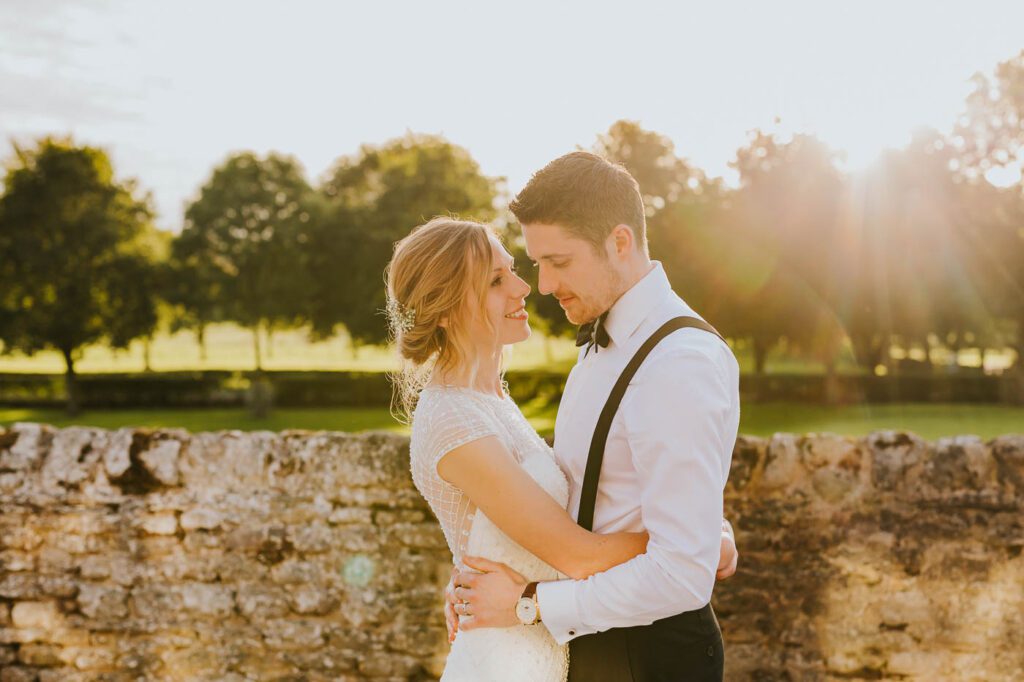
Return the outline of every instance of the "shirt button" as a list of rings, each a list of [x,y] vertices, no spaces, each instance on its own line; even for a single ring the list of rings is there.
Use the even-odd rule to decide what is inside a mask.
[[[712,646],[708,646],[707,650],[707,654],[710,658],[714,656],[714,647]]]
[[[571,629],[567,633],[571,636],[575,636],[576,632],[575,630]]]

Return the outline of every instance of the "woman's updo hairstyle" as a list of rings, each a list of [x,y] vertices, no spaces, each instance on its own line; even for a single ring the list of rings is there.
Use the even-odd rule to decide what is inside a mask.
[[[391,377],[396,387],[392,410],[401,420],[409,422],[419,393],[436,367],[443,370],[461,366],[470,361],[467,324],[472,315],[473,301],[482,311],[487,290],[485,285],[492,267],[490,237],[494,233],[488,225],[446,217],[437,217],[418,227],[395,245],[393,256],[385,271],[389,331],[401,358],[401,369]]]

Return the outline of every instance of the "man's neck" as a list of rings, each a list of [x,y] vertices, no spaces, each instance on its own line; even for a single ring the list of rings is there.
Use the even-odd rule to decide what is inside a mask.
[[[629,270],[623,280],[623,285],[620,291],[615,295],[613,300],[606,310],[610,310],[624,294],[630,290],[653,270],[655,266],[653,261],[646,259],[643,261],[636,263],[634,267]]]

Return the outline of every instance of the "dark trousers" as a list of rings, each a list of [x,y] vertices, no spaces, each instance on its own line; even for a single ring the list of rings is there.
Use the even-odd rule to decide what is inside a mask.
[[[724,648],[720,628],[712,607],[709,603],[703,608],[662,619],[649,625],[615,629],[576,638],[570,642],[569,682],[719,682],[723,679],[724,661]]]

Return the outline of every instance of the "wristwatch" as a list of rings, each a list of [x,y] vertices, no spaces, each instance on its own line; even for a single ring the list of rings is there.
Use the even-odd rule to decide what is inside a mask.
[[[540,622],[540,614],[536,597],[537,582],[530,582],[524,589],[522,595],[516,605],[515,610],[518,620],[524,625],[531,625]]]

